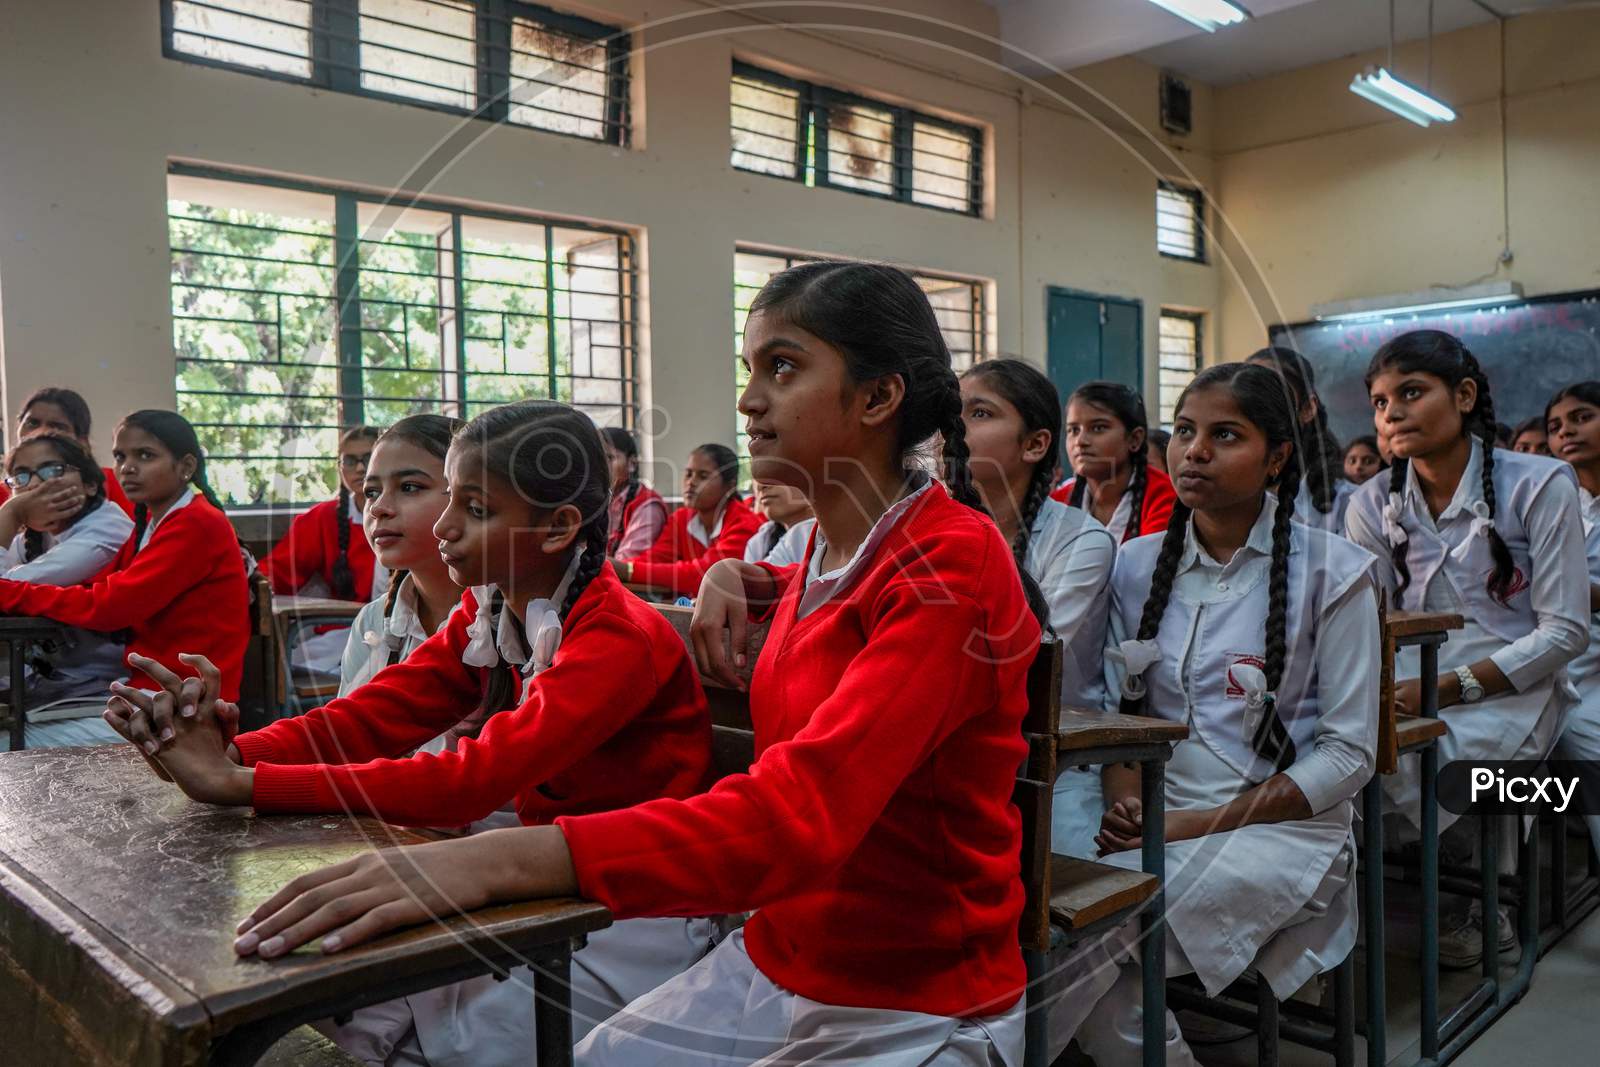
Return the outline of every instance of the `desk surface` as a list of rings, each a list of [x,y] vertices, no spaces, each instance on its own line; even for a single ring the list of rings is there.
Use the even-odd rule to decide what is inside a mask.
[[[1072,708],[1062,708],[1059,717],[1057,751],[1062,753],[1091,748],[1162,743],[1175,743],[1187,739],[1189,732],[1187,725],[1159,718],[1095,712]]]
[[[1450,613],[1404,612],[1395,611],[1387,613],[1385,623],[1388,636],[1398,639],[1425,634],[1446,632],[1463,628],[1464,620],[1463,615]]]
[[[275,595],[272,600],[272,607],[275,615],[304,613],[325,614],[354,617],[365,606],[365,602],[349,601],[322,597],[294,595]]]
[[[370,820],[335,816],[256,816],[246,809],[221,809],[192,802],[151,774],[128,746],[0,753],[0,1029],[17,1036],[44,1062],[186,1066],[204,1062],[209,1043],[242,1026],[282,1016],[287,1027],[399,982],[418,988],[522,958],[536,949],[610,925],[610,914],[599,905],[565,899],[501,906],[411,929],[332,957],[308,948],[276,962],[236,958],[231,947],[236,921],[294,876],[376,847],[426,840],[416,833]]]

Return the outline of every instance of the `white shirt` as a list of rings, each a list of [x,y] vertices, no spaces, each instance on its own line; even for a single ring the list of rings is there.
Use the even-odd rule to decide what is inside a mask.
[[[364,606],[352,622],[341,664],[339,694],[342,698],[369,680],[390,663],[390,652],[399,651],[395,662],[402,661],[430,636],[423,626],[417,609],[418,594],[411,576],[407,573],[397,590],[393,608],[388,619],[383,619],[386,595],[376,597]]]
[[[850,559],[844,565],[826,573],[821,572],[821,563],[826,551],[826,539],[820,527],[816,531],[812,552],[805,571],[805,585],[797,608],[796,619],[804,618],[845,590],[862,571],[878,547],[909,508],[933,483],[932,478],[920,471],[910,473],[909,482],[917,487],[884,511]]]
[[[719,506],[713,525],[708,532],[701,517],[698,513],[691,517],[686,526],[686,531],[690,537],[703,546],[710,546],[720,532],[722,528],[729,498]]]
[[[20,531],[0,556],[0,576],[12,580],[60,586],[76,585],[89,581],[114,559],[131,534],[134,522],[114,503],[105,499],[99,506],[56,535],[45,534],[44,539],[45,551],[31,561],[23,562],[27,530]]]
[[[802,562],[811,532],[816,523],[815,518],[807,518],[790,527],[779,536],[776,532],[776,523],[770,520],[762,526],[747,544],[744,555],[744,561],[750,563],[763,562],[773,566],[789,566]]]
[[[1026,569],[1038,585],[1047,606],[1050,625],[1063,644],[1062,701],[1067,705],[1089,708],[1098,707],[1105,697],[1102,682],[1102,649],[1109,602],[1108,583],[1116,552],[1116,542],[1110,532],[1086,511],[1046,498],[1034,521],[1025,560]]]

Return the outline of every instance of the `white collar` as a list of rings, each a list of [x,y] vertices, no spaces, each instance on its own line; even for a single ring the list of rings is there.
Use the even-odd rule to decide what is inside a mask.
[[[1477,514],[1474,504],[1483,501],[1482,486],[1483,461],[1481,443],[1472,438],[1468,460],[1449,503],[1433,521],[1436,528],[1442,525],[1459,513]],[[1408,504],[1416,516],[1425,517],[1429,515],[1426,499],[1422,491],[1414,463],[1407,463],[1404,494]]]
[[[707,531],[699,513],[693,514],[686,526],[689,536],[703,546],[709,547],[721,531],[728,508],[733,498],[730,494],[722,503],[717,512],[711,529]]]
[[[1278,505],[1275,495],[1268,491],[1264,497],[1261,509],[1247,536],[1246,542],[1236,551],[1232,559],[1225,564],[1214,559],[1201,546],[1195,533],[1193,515],[1188,519],[1185,546],[1178,565],[1178,572],[1183,573],[1200,564],[1221,568],[1240,565],[1252,556],[1270,556],[1272,552],[1273,527]]]
[[[529,679],[550,665],[561,641],[562,627],[558,610],[576,574],[584,550],[581,546],[575,553],[551,598],[537,598],[529,602],[523,627],[528,636],[529,648],[524,646],[510,611],[502,610],[491,641],[489,620],[497,587],[490,585],[471,587],[478,613],[468,627],[468,643],[462,654],[463,663],[472,667],[493,668],[503,661],[516,666],[520,674]]]
[[[915,488],[893,504],[878,518],[852,556],[844,565],[826,573],[821,573],[821,563],[826,547],[826,540],[820,525],[815,528],[811,552],[806,569],[806,583],[798,608],[798,614],[803,617],[830,599],[852,579],[915,501],[925,494],[934,483],[931,477],[922,471],[913,471],[908,480]]]
[[[160,525],[164,523],[175,513],[189,505],[195,498],[195,493],[193,487],[188,487],[173,505],[155,522],[148,525],[141,539],[138,547],[142,549],[147,545]]]

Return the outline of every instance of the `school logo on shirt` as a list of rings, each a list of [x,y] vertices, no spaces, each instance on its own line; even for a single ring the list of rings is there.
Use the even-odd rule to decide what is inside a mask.
[[[1229,652],[1225,654],[1226,682],[1225,697],[1243,699],[1246,694],[1244,686],[1235,676],[1235,668],[1242,665],[1252,667],[1264,671],[1265,666],[1264,657],[1255,654],[1236,652]]]
[[[1530,582],[1520,567],[1514,567],[1513,572],[1504,597],[1495,596],[1491,591],[1491,598],[1504,606],[1509,606],[1509,601],[1529,588]],[[1495,571],[1492,569],[1486,573],[1485,579],[1486,589],[1492,585]]]

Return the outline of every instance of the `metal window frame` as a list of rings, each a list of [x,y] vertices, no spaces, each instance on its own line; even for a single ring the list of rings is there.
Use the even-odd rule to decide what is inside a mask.
[[[452,304],[455,315],[454,352],[440,351],[439,378],[454,380],[456,397],[442,399],[439,408],[470,419],[472,406],[487,403],[471,398],[470,383],[474,375],[504,376],[495,372],[473,371],[467,365],[467,318],[471,313],[496,314],[490,310],[466,307],[462,220],[480,218],[542,227],[545,261],[544,282],[548,369],[545,376],[549,397],[558,396],[561,376],[555,371],[558,323],[586,321],[556,314],[558,288],[553,284],[554,260],[551,252],[555,230],[584,231],[618,241],[618,306],[620,407],[624,428],[635,429],[639,421],[639,291],[635,234],[626,229],[528,213],[471,208],[420,196],[383,195],[283,177],[239,173],[229,169],[173,162],[167,174],[303,192],[332,198],[334,258],[326,267],[334,272],[334,291],[324,299],[336,301],[338,324],[332,332],[339,345],[332,366],[339,384],[333,397],[341,426],[363,425],[367,400],[395,399],[367,391],[365,373],[397,369],[366,366],[363,361],[363,336],[374,331],[364,324],[362,313],[360,248],[364,241],[359,222],[359,205],[372,204],[444,214],[450,218]],[[273,502],[272,507],[297,507],[308,501]],[[206,425],[217,427],[255,425],[231,422]],[[594,376],[577,374],[575,368],[566,377],[574,380]],[[174,374],[178,363],[194,362],[175,353]],[[180,396],[205,392],[180,389]]]
[[[1194,211],[1194,236],[1196,252],[1193,256],[1182,255],[1161,249],[1158,235],[1158,254],[1165,258],[1181,261],[1204,264],[1208,263],[1208,251],[1205,233],[1205,216],[1206,198],[1202,190],[1197,187],[1183,185],[1161,178],[1158,182],[1158,191],[1167,191],[1183,197],[1192,203]]]
[[[735,58],[729,83],[736,77],[794,91],[799,93],[794,150],[795,177],[786,177],[735,165],[737,169],[772,177],[970,217],[982,216],[984,192],[983,177],[984,134],[980,127],[965,124],[857,93],[786,76]],[[828,113],[830,108],[863,107],[892,114],[892,191],[880,192],[831,181],[828,160]],[[935,126],[955,134],[972,146],[968,177],[969,205],[964,210],[914,200],[913,142],[916,124]],[[814,164],[808,169],[806,155],[808,128],[817,129]]]
[[[1207,312],[1201,311],[1194,311],[1165,307],[1161,307],[1158,312],[1156,366],[1157,375],[1156,386],[1156,409],[1159,417],[1161,406],[1161,390],[1164,384],[1162,377],[1169,369],[1162,366],[1162,353],[1161,348],[1163,336],[1160,326],[1160,320],[1169,318],[1189,321],[1194,326],[1194,363],[1191,373],[1191,379],[1200,372],[1204,365],[1204,323]]]
[[[175,47],[174,0],[159,0],[161,12],[162,54],[168,59],[451,114],[589,142],[628,147],[631,142],[631,35],[624,29],[520,0],[464,0],[474,6],[476,50],[475,107],[467,108],[362,87],[359,0],[312,0],[312,16],[309,28],[311,76],[303,77],[197,55]],[[606,46],[607,84],[603,137],[594,137],[508,121],[510,73],[510,25],[516,17],[533,21],[565,36]]]

